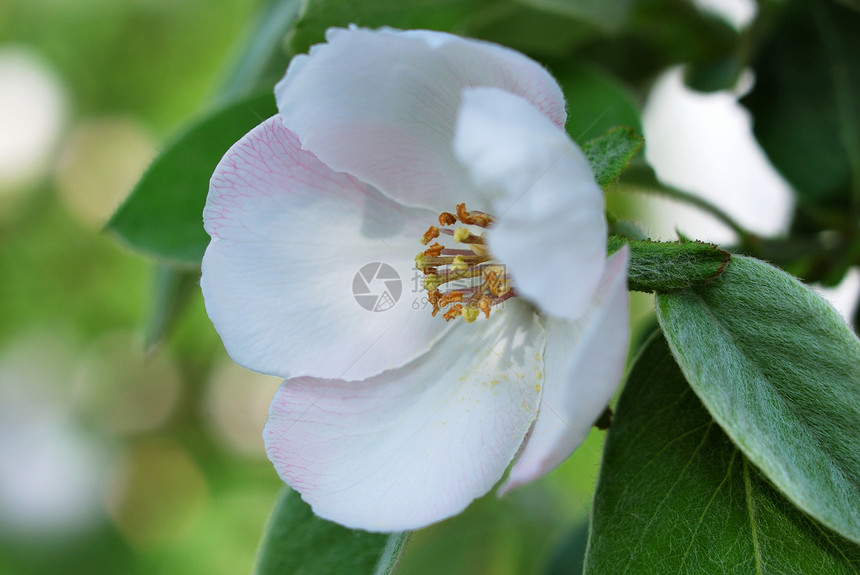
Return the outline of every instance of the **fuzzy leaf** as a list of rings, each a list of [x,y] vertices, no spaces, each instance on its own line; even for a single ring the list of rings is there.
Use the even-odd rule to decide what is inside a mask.
[[[648,240],[633,240],[619,236],[610,236],[608,244],[608,252],[613,253],[626,244],[630,246],[630,261],[628,265],[628,285],[630,290],[648,292],[668,292],[680,290],[711,281],[725,271],[731,260],[731,255],[712,244],[690,241],[668,242],[655,242]]]
[[[826,530],[789,503],[744,456],[718,426],[689,387],[661,335],[657,334],[640,354],[618,402],[615,420],[607,438],[592,514],[592,525],[585,573],[589,575],[613,575],[649,573],[715,575],[852,574],[860,567],[860,547]]]
[[[602,135],[585,143],[583,151],[590,165],[599,186],[604,189],[616,181],[621,174],[629,167],[632,160],[637,155],[644,145],[644,138],[631,128],[622,126],[611,129]]]
[[[686,379],[718,423],[755,466],[796,505],[828,527],[856,542],[860,542],[860,342],[838,313],[817,294],[786,273],[760,261],[738,256],[718,280],[691,290],[661,295],[657,298],[658,318]]]

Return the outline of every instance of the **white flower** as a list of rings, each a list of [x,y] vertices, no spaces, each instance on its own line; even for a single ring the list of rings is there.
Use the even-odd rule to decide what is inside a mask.
[[[499,46],[431,31],[329,29],[326,42],[295,58],[275,91],[280,114],[265,121],[232,147],[213,174],[203,220],[212,239],[203,261],[202,286],[209,315],[234,360],[251,369],[288,378],[274,397],[264,435],[268,454],[283,479],[300,493],[318,515],[351,527],[377,531],[411,530],[456,514],[495,485],[519,450],[503,492],[552,470],[577,447],[608,402],[622,374],[627,346],[626,249],[607,260],[603,198],[583,155],[562,129],[566,117],[561,89],[542,67],[521,54]],[[367,311],[352,294],[356,271],[369,262],[386,262],[406,281],[401,299],[387,311]],[[422,235],[431,240],[441,212],[454,212],[459,204],[469,232],[448,231],[464,242],[456,252],[455,236],[440,232],[445,249],[421,246]],[[478,275],[465,287],[443,282],[447,274]],[[429,292],[410,290],[410,279],[426,276]],[[429,254],[417,259],[434,275],[423,276],[415,269],[416,251]],[[460,311],[439,298],[462,299]]]

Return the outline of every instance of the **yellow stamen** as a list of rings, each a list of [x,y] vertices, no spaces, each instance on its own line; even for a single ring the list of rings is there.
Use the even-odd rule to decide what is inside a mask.
[[[442,212],[439,216],[439,223],[444,229],[431,225],[420,238],[421,244],[426,246],[444,234],[463,246],[447,247],[436,241],[415,257],[416,268],[424,272],[423,285],[427,292],[427,302],[432,306],[431,315],[435,316],[444,309],[443,317],[447,322],[461,315],[467,323],[472,323],[482,315],[488,318],[493,307],[515,295],[504,267],[496,263],[488,251],[483,233],[473,233],[472,228],[460,227],[452,230],[453,225],[459,221],[465,226],[489,227],[494,219],[488,214],[478,211],[468,211],[464,202],[456,206],[456,215],[449,212]]]

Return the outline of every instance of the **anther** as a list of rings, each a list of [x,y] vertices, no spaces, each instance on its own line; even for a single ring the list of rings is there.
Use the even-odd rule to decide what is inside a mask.
[[[439,220],[440,225],[444,226],[448,226],[453,224],[457,222],[457,216],[451,213],[447,212],[442,212],[439,216],[438,220]]]
[[[485,288],[489,290],[495,297],[500,297],[509,291],[503,272],[501,274],[497,273],[498,270],[494,268],[488,268],[483,275],[483,279],[485,284]]]
[[[468,211],[465,206],[465,203],[461,203],[456,206],[457,216],[462,223],[468,225],[476,225],[482,227],[489,227],[493,220],[490,215],[479,211]]]
[[[432,305],[432,309],[431,316],[435,317],[440,310],[440,306],[437,304],[442,296],[441,292],[438,289],[428,293],[428,302]]]
[[[434,257],[439,257],[442,253],[444,247],[441,243],[436,242],[423,252],[423,256]]]
[[[443,314],[443,318],[447,321],[449,321],[461,315],[463,311],[463,305],[459,304],[456,304]]]
[[[481,297],[478,303],[478,309],[483,312],[486,318],[489,318],[491,309],[492,302],[488,296],[485,295]]]
[[[438,299],[438,305],[440,308],[448,305],[451,303],[462,302],[464,293],[457,291],[453,291],[446,293],[439,298]]]
[[[440,231],[438,227],[431,225],[428,229],[423,235],[420,241],[422,245],[426,245],[432,240],[440,236]]]
[[[450,212],[441,212],[438,217],[440,226],[431,225],[420,239],[422,245],[429,246],[415,257],[416,268],[424,272],[423,285],[427,293],[427,302],[432,306],[431,315],[435,317],[439,312],[444,310],[443,316],[446,321],[462,316],[467,323],[472,323],[482,315],[488,318],[494,306],[516,295],[503,266],[496,264],[488,250],[483,233],[473,233],[472,229],[461,227],[454,229],[453,225],[459,221],[465,226],[476,226],[487,228],[493,223],[493,218],[484,212],[467,210],[464,202],[456,206],[456,215]],[[457,245],[446,247],[434,239],[444,235],[452,238]]]

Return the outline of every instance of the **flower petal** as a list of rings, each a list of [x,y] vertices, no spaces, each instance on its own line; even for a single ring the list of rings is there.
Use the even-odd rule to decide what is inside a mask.
[[[403,365],[426,351],[445,327],[417,298],[410,281],[415,274],[413,257],[420,249],[419,238],[436,215],[416,208],[404,208],[350,176],[333,172],[307,151],[301,150],[297,138],[286,129],[278,115],[258,126],[230,149],[213,174],[204,214],[204,226],[212,238],[203,260],[202,287],[209,315],[233,359],[248,368],[283,377],[303,375],[360,379]],[[387,291],[396,304],[385,311],[370,311],[361,306],[385,308],[386,302],[375,298]],[[383,272],[392,270],[380,265],[362,268],[375,262],[389,264],[399,277],[385,278]],[[368,295],[355,297],[354,289],[366,289]],[[365,276],[356,275],[363,268]]]
[[[573,320],[583,313],[602,273],[606,251],[606,229],[603,196],[583,154],[567,135],[524,99],[497,89],[481,88],[465,91],[458,119],[454,150],[470,173],[475,186],[492,196],[492,212],[498,219],[487,235],[489,248],[493,255],[508,267],[518,293],[530,299],[544,311],[556,316]]]
[[[519,94],[535,104],[550,119],[563,127],[565,118],[563,94],[554,79],[539,64],[510,49],[485,42],[460,38],[449,34],[427,31],[370,30],[354,28],[328,30],[327,43],[314,46],[308,55],[296,55],[275,91],[279,110],[289,128],[298,135],[304,146],[334,170],[345,172],[371,184],[397,201],[438,210],[450,210],[469,193],[468,177],[451,152],[455,120],[464,86],[493,86]]]
[[[554,318],[544,318],[547,335],[546,362],[546,381],[537,420],[506,482],[500,490],[500,494],[537,478],[552,470],[567,458],[581,443],[610,400],[623,374],[628,344],[628,299],[626,279],[628,252],[626,247],[608,259],[606,269],[587,313],[577,322]]]
[[[423,357],[399,369],[357,382],[300,378],[286,381],[274,397],[264,435],[268,454],[283,480],[301,493],[317,515],[350,527],[376,531],[394,531],[418,528],[456,514],[499,481],[533,421],[541,391],[535,380],[541,367],[544,335],[530,304],[509,300],[504,310],[495,311],[489,320],[466,324],[461,321]]]

